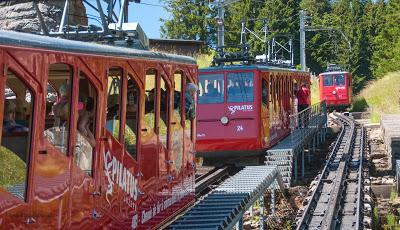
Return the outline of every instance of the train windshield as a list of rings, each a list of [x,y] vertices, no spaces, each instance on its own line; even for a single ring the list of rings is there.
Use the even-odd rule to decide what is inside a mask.
[[[331,75],[323,75],[323,86],[333,86],[333,76]]]
[[[222,74],[209,74],[207,75],[200,75],[199,78],[198,104],[204,104],[223,103],[224,101],[224,75]]]
[[[342,74],[338,74],[340,75],[335,75],[334,77],[335,81],[335,85],[338,86],[345,86],[345,76]]]
[[[230,102],[253,102],[254,98],[254,84],[253,73],[251,72],[239,72],[237,73],[230,73],[228,74],[227,83],[227,96],[228,94],[227,101]]]

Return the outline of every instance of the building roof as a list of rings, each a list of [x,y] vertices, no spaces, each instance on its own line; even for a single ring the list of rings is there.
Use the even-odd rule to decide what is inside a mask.
[[[105,56],[107,56],[152,60],[175,62],[191,64],[196,64],[196,61],[191,57],[178,55],[168,54],[157,52],[121,47],[76,41],[37,35],[27,33],[23,33],[11,31],[0,30],[0,46],[14,46],[34,48],[39,48],[49,50],[62,51],[62,52],[86,54]]]

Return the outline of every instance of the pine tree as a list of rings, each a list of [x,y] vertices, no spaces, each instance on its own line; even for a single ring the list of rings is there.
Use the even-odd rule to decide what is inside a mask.
[[[201,0],[169,0],[166,4],[166,10],[170,12],[172,16],[171,19],[160,19],[163,24],[161,27],[161,36],[165,38],[178,39],[187,39],[204,41],[207,47],[214,46],[216,39],[216,30],[215,19],[216,11],[213,7],[213,5],[209,5],[208,2]]]
[[[377,30],[377,35],[374,40],[373,67],[374,73],[377,77],[381,77],[388,72],[400,70],[400,25],[399,27],[400,19],[400,0],[390,0],[385,3],[379,2],[381,11],[382,9],[382,14],[376,15],[376,21],[379,22]],[[381,6],[385,4],[385,7]]]
[[[335,57],[335,39],[337,39],[337,35],[335,33],[327,31],[318,31],[314,32],[310,31],[306,33],[306,62],[311,71],[317,74],[325,71],[327,63],[330,63]],[[329,0],[303,0],[300,5],[302,9],[306,11],[307,15],[311,17],[311,26],[315,28],[325,28],[332,27],[331,22],[330,15],[332,11],[331,5]]]

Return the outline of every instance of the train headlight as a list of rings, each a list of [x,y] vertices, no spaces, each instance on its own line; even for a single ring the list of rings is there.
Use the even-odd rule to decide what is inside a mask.
[[[335,96],[337,94],[336,90],[335,90],[332,92]]]
[[[229,120],[225,115],[223,118],[222,116],[220,120],[223,125],[227,125],[229,121]]]

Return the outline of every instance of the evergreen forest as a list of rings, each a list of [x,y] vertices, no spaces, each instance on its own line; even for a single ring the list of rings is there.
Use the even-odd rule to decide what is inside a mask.
[[[307,28],[315,28],[316,30],[306,32],[306,63],[311,72],[317,74],[325,71],[327,63],[341,64],[353,74],[355,93],[360,90],[371,80],[380,78],[389,72],[400,70],[400,0],[247,0],[243,0],[225,7],[225,45],[237,45],[240,41],[241,22],[245,22],[246,27],[253,31],[261,31],[267,25],[269,39],[282,34],[292,36],[294,47],[294,61],[297,66],[300,62],[299,55],[299,42],[300,10],[304,10],[308,16],[306,22]],[[217,9],[216,1],[204,0],[169,0],[165,2],[167,10],[172,14],[170,19],[160,19],[163,23],[161,30],[162,37],[167,38],[200,40],[204,42],[206,47],[203,51],[207,53],[214,49],[217,43],[217,27],[216,23]],[[246,43],[250,44],[253,55],[263,54],[265,48],[264,43],[253,36],[246,35]]]

